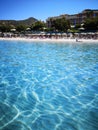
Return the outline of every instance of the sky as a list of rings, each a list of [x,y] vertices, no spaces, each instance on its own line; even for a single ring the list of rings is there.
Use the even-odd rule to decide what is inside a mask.
[[[45,21],[48,17],[58,16],[64,14],[74,14],[79,13],[85,9],[98,9],[98,0],[0,0],[0,20],[21,20],[26,19],[30,17],[33,17],[39,20]]]

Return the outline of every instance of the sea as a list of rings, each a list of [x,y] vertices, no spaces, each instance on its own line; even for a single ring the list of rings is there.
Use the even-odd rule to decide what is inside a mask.
[[[0,130],[98,130],[98,43],[76,43],[58,42],[60,43],[54,42],[41,42],[13,41],[1,40],[0,43]]]

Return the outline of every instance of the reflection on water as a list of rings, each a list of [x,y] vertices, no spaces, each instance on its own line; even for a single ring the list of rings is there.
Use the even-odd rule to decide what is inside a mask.
[[[15,42],[0,41],[0,130],[98,130],[98,44],[83,44],[47,43],[35,43]]]

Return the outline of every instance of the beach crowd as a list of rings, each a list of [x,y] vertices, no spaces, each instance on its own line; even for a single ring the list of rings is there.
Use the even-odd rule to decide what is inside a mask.
[[[92,33],[94,32],[83,33],[85,32],[81,33],[49,33],[41,32],[39,33],[35,33],[27,34],[29,33],[24,34],[20,33],[21,34],[17,33],[19,34],[11,33],[0,33],[0,38],[20,38],[35,39],[89,39],[98,40],[98,32]]]

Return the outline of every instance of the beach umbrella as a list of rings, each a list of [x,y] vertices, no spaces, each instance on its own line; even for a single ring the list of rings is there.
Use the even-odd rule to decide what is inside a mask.
[[[81,23],[82,28],[84,25],[84,23]]]
[[[55,33],[51,33],[51,35],[55,35]]]
[[[60,36],[61,34],[62,33],[57,33],[55,34]]]
[[[45,32],[40,32],[40,34],[45,34]]]
[[[66,36],[67,34],[66,33],[62,33],[62,35]]]
[[[51,34],[49,33],[45,34],[49,36]]]
[[[85,33],[81,33],[79,34],[86,35],[86,33]]]
[[[86,30],[82,27],[80,28],[78,29],[80,30]]]
[[[30,28],[26,28],[26,31],[30,31],[32,29]]]
[[[71,25],[71,28],[75,28],[75,25]]]
[[[13,32],[15,32],[17,30],[14,28],[10,30]]]
[[[95,34],[98,34],[98,32],[95,32]]]
[[[79,35],[79,33],[74,33],[74,35]]]
[[[86,33],[89,34],[91,34],[91,32]]]

